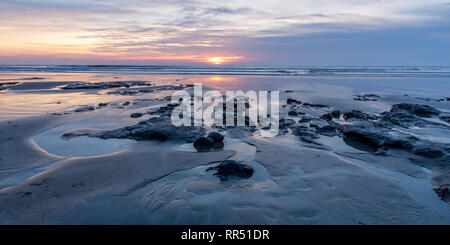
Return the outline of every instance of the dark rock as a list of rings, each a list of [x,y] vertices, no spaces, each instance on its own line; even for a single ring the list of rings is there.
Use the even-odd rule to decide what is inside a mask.
[[[439,119],[448,123],[450,123],[450,116],[443,116],[439,117]]]
[[[285,93],[292,93],[294,91],[290,90],[286,90]]]
[[[353,141],[358,142],[371,148],[376,149],[384,147],[389,148],[409,150],[413,148],[414,143],[418,141],[419,139],[415,137],[403,134],[390,134],[388,129],[376,127],[372,125],[343,125],[343,135],[344,137]]]
[[[367,94],[363,95],[356,95],[354,98],[354,100],[361,101],[377,101],[377,98],[381,97],[380,96],[373,94]]]
[[[296,123],[293,119],[289,119],[281,118],[279,121],[279,135],[283,135],[287,133],[288,133],[288,128]],[[266,130],[270,129],[270,126],[268,126],[261,129]]]
[[[325,113],[327,114],[323,114],[323,115],[319,117],[322,119],[328,121],[332,121],[333,118],[331,114],[329,113]]]
[[[141,93],[151,93],[155,91],[152,89],[142,89],[138,91]]]
[[[224,145],[224,143],[222,142],[214,142],[212,146],[212,149],[217,150],[223,149]]]
[[[289,111],[288,114],[290,116],[298,116],[298,113],[295,111]]]
[[[353,119],[368,120],[376,120],[377,118],[376,116],[365,113],[358,110],[352,110],[352,111],[344,113],[344,115],[343,116],[346,121],[353,118]]]
[[[133,113],[129,116],[132,118],[137,118],[142,117],[143,114],[141,113]]]
[[[332,124],[321,127],[320,127],[316,129],[316,133],[327,136],[331,137],[335,136],[339,136],[341,131],[342,131],[342,127],[338,124]]]
[[[444,149],[441,148],[438,144],[434,144],[430,142],[425,143],[417,144],[413,147],[412,153],[418,155],[428,158],[435,159],[433,158],[438,158],[442,157],[446,154]]]
[[[254,170],[251,166],[239,163],[235,161],[231,160],[226,160],[221,162],[218,166],[209,168],[205,171],[215,170],[217,171],[214,175],[218,177],[221,181],[226,181],[232,178],[246,179],[252,177]]]
[[[164,115],[159,117],[153,117],[144,121],[142,121],[135,125],[120,128],[112,130],[90,130],[82,129],[68,132],[63,135],[62,138],[71,138],[81,136],[85,136],[96,137],[106,139],[114,138],[139,140],[158,140],[162,141],[171,140],[183,140],[186,142],[191,142],[198,137],[198,135],[205,135],[205,129],[201,127],[191,126],[183,126],[177,127],[172,124],[171,121],[170,115]]]
[[[440,199],[442,200],[450,203],[450,191],[449,186],[441,186],[437,188],[435,188],[433,189]]]
[[[98,105],[99,107],[103,107],[108,105],[108,103],[99,103]]]
[[[439,115],[441,112],[438,110],[430,106],[426,105],[417,104],[413,104],[401,103],[402,104],[397,104],[393,105],[391,111],[389,112],[397,112],[400,110],[407,111],[420,117],[424,117],[428,118],[430,117]]]
[[[148,113],[152,114],[153,115],[170,115],[175,107],[176,107],[180,104],[167,104],[166,106],[162,106],[160,107],[155,111],[149,111]]]
[[[339,110],[335,110],[330,113],[333,118],[339,118],[341,113],[340,112]]]
[[[106,89],[113,88],[128,87],[137,86],[152,85],[145,81],[116,81],[114,82],[110,82],[90,83],[75,83],[69,84],[61,88],[64,89]]]
[[[310,107],[323,108],[329,107],[328,106],[320,104],[315,104],[305,103],[302,105]]]
[[[398,126],[402,127],[407,128],[414,126],[420,127],[424,127],[428,125],[431,125],[439,127],[447,127],[447,126],[440,123],[434,122],[427,120],[421,118],[404,110],[396,110],[392,112],[386,112],[380,113],[381,118],[380,119],[380,124],[385,126],[386,127]]]
[[[201,137],[194,141],[193,145],[195,149],[199,152],[207,152],[211,150],[213,146],[214,143],[212,139],[204,137]]]
[[[209,133],[207,137],[213,140],[214,143],[218,143],[223,142],[224,138],[225,137],[221,134],[216,132],[212,132],[210,133]]]
[[[92,106],[85,106],[78,108],[73,111],[75,112],[82,112],[93,111],[96,109]]]
[[[287,100],[287,104],[301,104],[302,102],[295,99],[289,98]]]
[[[304,117],[297,122],[302,123],[310,122],[310,121],[314,119],[310,117]]]
[[[107,93],[109,94],[122,95],[127,96],[134,95],[138,94],[138,91],[136,90],[119,90],[115,91],[111,91]]]
[[[293,126],[290,128],[292,131],[293,135],[297,136],[301,141],[311,144],[321,145],[314,140],[319,139],[319,137],[316,132],[313,131],[313,130],[306,126],[302,125],[296,125],[298,126]]]

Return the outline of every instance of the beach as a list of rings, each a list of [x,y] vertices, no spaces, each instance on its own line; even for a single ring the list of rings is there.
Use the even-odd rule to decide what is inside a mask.
[[[413,67],[353,68],[226,68],[77,66],[3,67],[0,74],[0,224],[350,224],[354,225],[389,224],[450,224],[450,93],[448,68]],[[174,127],[169,119],[174,106],[170,96],[177,91],[193,92],[193,83],[202,83],[204,91],[279,91],[280,126],[277,137],[262,138],[255,127]],[[223,162],[240,164],[252,170],[250,176],[227,179],[227,175],[220,176],[218,165]],[[198,150],[193,142],[214,132],[223,136],[217,149]]]

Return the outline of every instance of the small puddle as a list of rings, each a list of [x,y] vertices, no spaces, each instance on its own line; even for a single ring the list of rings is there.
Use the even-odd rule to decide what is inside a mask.
[[[80,128],[73,125],[64,125],[41,133],[32,138],[35,143],[44,150],[51,154],[68,157],[89,157],[109,154],[121,151],[130,147],[135,141],[127,139],[103,139],[85,136],[76,137],[67,140],[61,138],[65,131],[75,128]]]

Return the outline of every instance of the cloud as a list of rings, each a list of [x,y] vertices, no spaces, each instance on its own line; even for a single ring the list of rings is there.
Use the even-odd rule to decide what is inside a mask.
[[[293,49],[311,44],[291,43],[292,40],[321,43],[332,39],[327,33],[338,39],[360,33],[384,33],[409,28],[422,28],[427,34],[428,39],[448,40],[448,36],[441,30],[432,31],[434,27],[448,21],[449,1],[434,0],[430,1],[408,0],[370,0],[366,1],[354,0],[339,1],[315,0],[296,1],[292,0],[279,1],[259,0],[241,1],[233,0],[220,2],[208,0],[123,1],[89,0],[72,1],[66,0],[1,0],[0,5],[0,53],[18,55],[56,53],[63,55],[75,54],[93,57],[135,57],[149,55],[158,55],[192,57],[225,53],[229,56],[244,56],[249,60],[254,60],[258,57],[268,57],[263,53],[272,54],[277,50]],[[260,43],[258,52],[246,51],[238,46],[250,43]],[[319,34],[317,39],[301,38]],[[263,48],[270,46],[270,50]],[[250,44],[249,49],[254,49]]]

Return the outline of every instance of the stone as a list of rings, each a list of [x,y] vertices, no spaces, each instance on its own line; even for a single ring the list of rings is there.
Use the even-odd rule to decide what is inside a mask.
[[[288,98],[286,103],[289,104],[301,104],[302,102],[292,98]]]
[[[74,112],[82,112],[93,111],[96,109],[92,106],[82,106],[84,107],[80,107],[74,110]]]
[[[216,132],[212,132],[210,133],[209,133],[207,137],[213,140],[214,143],[218,143],[223,142],[224,138],[225,137],[221,134]]]
[[[194,141],[193,145],[195,149],[199,152],[207,152],[211,150],[213,146],[214,143],[212,139],[204,137],[201,137]]]
[[[343,116],[346,121],[350,119],[371,120],[376,120],[377,118],[376,116],[365,113],[358,110],[352,110],[352,111],[344,113]]]
[[[325,113],[327,114],[323,114],[323,115],[319,117],[322,119],[328,121],[332,121],[333,118],[331,114],[329,113]]]
[[[133,113],[129,116],[132,118],[137,118],[142,117],[143,114],[141,113]]]
[[[295,111],[289,111],[288,114],[290,116],[298,116],[298,113]]]
[[[341,113],[339,110],[335,110],[330,113],[333,118],[339,118]]]
[[[233,160],[226,160],[221,162],[218,166],[213,167],[209,167],[206,171],[216,170],[217,172],[213,174],[218,177],[221,181],[227,181],[231,178],[236,179],[246,179],[252,177],[254,170],[251,166],[245,164],[239,163]]]
[[[439,115],[441,112],[438,110],[430,106],[426,105],[418,104],[414,104],[402,103],[400,104],[396,104],[392,106],[391,112],[396,112],[400,110],[407,111],[420,117],[424,117],[428,118],[430,117]]]
[[[328,106],[320,104],[315,104],[305,103],[302,105],[309,107],[321,108],[325,108],[328,107]]]

